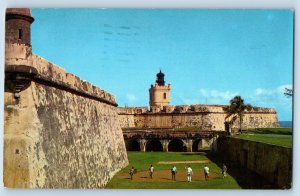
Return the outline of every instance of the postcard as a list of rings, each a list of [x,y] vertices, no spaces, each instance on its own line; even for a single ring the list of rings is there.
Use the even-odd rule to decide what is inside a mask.
[[[292,124],[294,11],[287,9],[267,10],[227,9],[71,9],[7,8],[5,25],[4,155],[4,186],[10,188],[107,189],[292,189],[292,151],[293,131]]]

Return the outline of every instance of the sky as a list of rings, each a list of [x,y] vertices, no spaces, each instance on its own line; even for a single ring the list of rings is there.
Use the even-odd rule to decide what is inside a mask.
[[[55,64],[89,82],[113,94],[116,98],[119,106],[149,106],[149,86],[155,83],[156,75],[160,69],[164,72],[166,83],[171,83],[171,105],[202,104],[227,104],[236,95],[242,96],[246,103],[260,107],[271,107],[276,109],[279,121],[292,120],[292,99],[284,96],[284,88],[293,88],[293,10],[241,10],[161,9],[31,9],[31,14],[35,19],[31,31],[31,40],[33,52]]]

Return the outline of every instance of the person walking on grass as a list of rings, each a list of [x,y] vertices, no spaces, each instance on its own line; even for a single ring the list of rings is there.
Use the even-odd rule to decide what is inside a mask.
[[[171,169],[172,179],[172,180],[176,181],[176,177],[177,169],[174,164]]]
[[[150,178],[152,179],[154,171],[154,168],[152,164],[151,165],[149,169]]]
[[[205,164],[204,171],[205,180],[208,180],[209,178],[209,167],[206,165]]]
[[[187,170],[187,181],[190,182],[192,181],[192,177],[193,173],[192,168],[191,169],[190,165],[188,165]]]
[[[226,165],[223,163],[222,171],[222,175],[224,179],[226,177],[227,169]]]
[[[129,171],[130,176],[131,180],[133,180],[133,176],[136,172],[135,168],[132,166],[132,167]]]

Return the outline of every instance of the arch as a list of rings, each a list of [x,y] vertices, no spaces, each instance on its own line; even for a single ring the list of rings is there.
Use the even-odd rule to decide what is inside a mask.
[[[184,142],[182,140],[178,139],[173,139],[173,141],[172,139],[168,145],[168,151],[171,152],[186,152],[187,150],[186,145],[184,145]]]
[[[126,150],[129,151],[140,151],[140,146],[139,142],[135,139],[128,139],[128,141],[127,139],[125,143],[126,145]]]
[[[199,138],[193,141],[192,150],[194,152],[199,152],[201,150],[202,146],[202,140],[203,139]]]
[[[163,147],[160,141],[161,140],[155,139],[152,139],[148,140],[148,141],[146,145],[146,151],[163,151]]]
[[[226,122],[224,123],[225,127],[225,131],[229,132],[230,128],[230,123],[228,122]]]

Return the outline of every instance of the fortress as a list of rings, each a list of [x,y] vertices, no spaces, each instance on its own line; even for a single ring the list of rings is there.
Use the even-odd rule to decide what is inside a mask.
[[[203,148],[208,147],[213,148],[213,143],[218,135],[227,133],[239,128],[239,118],[235,115],[228,118],[225,109],[227,105],[205,105],[201,104],[195,105],[184,105],[170,106],[170,96],[171,84],[165,85],[164,74],[160,71],[157,75],[156,83],[149,88],[150,102],[150,110],[146,107],[119,107],[118,111],[120,122],[126,142],[127,150],[156,151],[170,151],[169,147],[173,151],[197,151]],[[276,111],[271,108],[262,108],[254,107],[250,110],[245,112],[242,124],[242,129],[247,129],[273,127],[279,127]]]
[[[5,77],[4,112],[4,186],[15,188],[101,188],[122,168],[129,165],[121,128],[118,120],[117,105],[114,96],[103,90],[85,81],[70,73],[66,73],[63,69],[32,53],[30,38],[30,26],[34,20],[29,9],[7,9],[6,16]]]
[[[156,83],[149,88],[150,101],[150,110],[146,107],[140,107],[122,108],[118,106],[113,95],[70,73],[66,73],[62,68],[32,53],[32,48],[30,38],[30,27],[34,19],[31,15],[30,10],[21,8],[15,9],[10,8],[6,13],[5,74],[4,109],[4,186],[16,188],[102,188],[119,171],[128,165],[126,150],[157,151],[196,151],[205,147],[216,148],[215,142],[218,136],[238,127],[239,121],[226,118],[225,105],[186,105],[170,106],[170,97],[171,85],[165,85],[164,74],[160,71],[157,75]],[[243,124],[244,129],[262,127],[279,127],[275,109],[266,108],[254,108],[245,113]]]

